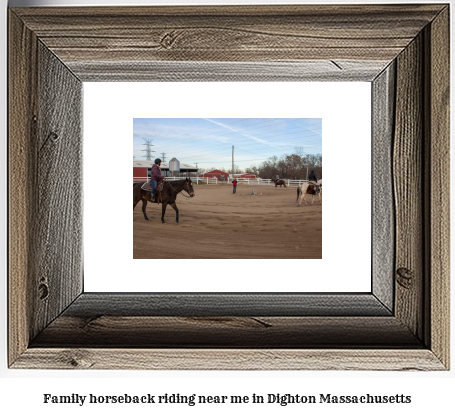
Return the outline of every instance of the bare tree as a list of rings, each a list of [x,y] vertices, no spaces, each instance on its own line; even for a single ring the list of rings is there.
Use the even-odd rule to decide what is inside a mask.
[[[246,169],[247,172],[250,172],[262,178],[273,178],[278,174],[281,178],[298,179],[308,179],[308,174],[313,168],[318,178],[322,178],[322,154],[305,154],[298,148],[296,148],[296,152],[290,155],[283,155],[280,159],[276,156],[271,157],[263,162],[258,167],[252,166]]]
[[[294,150],[294,154],[300,157],[300,158],[304,158],[306,153],[304,147],[295,147]]]

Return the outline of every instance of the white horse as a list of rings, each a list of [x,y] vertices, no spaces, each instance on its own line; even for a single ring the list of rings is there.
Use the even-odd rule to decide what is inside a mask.
[[[321,199],[322,191],[322,179],[317,182],[319,186],[319,191],[317,194],[316,192],[315,186],[309,183],[305,183],[301,185],[297,188],[297,198],[298,206],[300,206],[303,199],[305,205],[309,205],[308,204],[305,199],[305,195],[307,194],[311,194],[312,195],[312,199],[311,203],[312,205],[314,201],[314,197],[316,194],[319,196],[319,201],[321,205],[322,203]]]

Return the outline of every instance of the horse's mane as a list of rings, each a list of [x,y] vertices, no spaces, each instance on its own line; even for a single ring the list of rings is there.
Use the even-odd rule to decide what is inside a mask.
[[[168,182],[172,183],[183,182],[181,181],[186,181],[186,177],[185,179],[175,180],[168,180]],[[190,178],[187,179],[191,180]]]

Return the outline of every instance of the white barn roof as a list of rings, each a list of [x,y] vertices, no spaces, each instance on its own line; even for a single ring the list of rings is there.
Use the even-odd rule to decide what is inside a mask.
[[[147,161],[143,160],[135,161],[134,159],[133,163],[133,167],[142,167],[151,168],[155,162],[151,161]],[[198,170],[196,166],[180,162],[180,169],[183,170],[192,170],[196,171]],[[168,170],[169,168],[169,163],[167,162],[162,162],[160,167],[162,168],[160,169]]]

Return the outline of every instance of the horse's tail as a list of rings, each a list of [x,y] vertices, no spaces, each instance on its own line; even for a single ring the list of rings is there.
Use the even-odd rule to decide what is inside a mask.
[[[297,200],[296,200],[297,202],[300,196],[300,194],[301,190],[299,185],[297,188]]]

